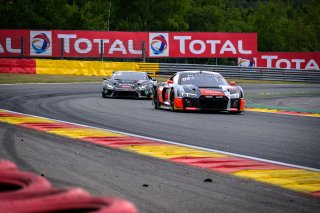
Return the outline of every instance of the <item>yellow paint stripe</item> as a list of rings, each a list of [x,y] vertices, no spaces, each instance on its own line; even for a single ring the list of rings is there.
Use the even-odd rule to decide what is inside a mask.
[[[281,112],[285,112],[285,111],[273,109],[257,108],[248,108],[244,109],[247,111],[258,112],[269,113],[284,114]],[[303,113],[299,114],[292,114],[293,115],[299,116],[316,117],[320,117],[320,114],[318,113]],[[290,115],[291,115],[291,114],[287,114]]]
[[[11,124],[18,124],[30,122],[33,123],[42,123],[47,122],[51,123],[55,121],[53,121],[48,119],[33,117],[28,116],[25,116],[21,117],[0,117],[0,122],[3,122]]]
[[[63,136],[73,138],[95,137],[117,137],[126,136],[124,135],[107,131],[103,130],[96,129],[90,128],[84,128],[80,127],[78,128],[63,128],[55,129],[47,131],[47,132]]]
[[[172,145],[166,145],[165,143],[162,145],[154,145],[148,146],[150,145],[129,146],[121,147],[121,150],[122,149],[137,153],[150,156],[164,159],[168,159],[178,157],[188,156],[189,157],[209,157],[220,158],[227,157],[227,155],[225,155],[213,152],[205,151],[200,150],[191,148],[184,147]]]
[[[282,170],[250,170],[234,172],[233,174],[241,177],[253,179],[257,181],[263,182],[275,185],[289,189],[308,193],[318,191],[320,191],[320,173],[316,172],[299,169],[286,169]]]

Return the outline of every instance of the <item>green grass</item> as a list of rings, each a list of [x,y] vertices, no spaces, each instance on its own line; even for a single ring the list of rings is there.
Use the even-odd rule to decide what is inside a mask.
[[[0,84],[7,84],[30,83],[63,83],[86,82],[101,82],[102,80],[102,76],[87,76],[65,75],[46,75],[24,74],[6,74],[0,73]],[[234,79],[227,79],[229,82],[234,81],[238,84],[301,84],[301,82],[293,82],[279,81],[257,80]],[[158,82],[162,82],[167,80],[170,76],[157,76],[156,78]]]

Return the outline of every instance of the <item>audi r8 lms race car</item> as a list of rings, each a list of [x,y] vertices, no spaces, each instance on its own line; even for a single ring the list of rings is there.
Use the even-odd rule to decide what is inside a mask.
[[[103,77],[102,90],[102,97],[106,98],[107,97],[114,97],[137,98],[151,98],[154,85],[157,82],[145,72],[125,71],[118,71],[113,73],[113,75],[108,79]]]
[[[155,86],[153,98],[153,102],[155,109],[162,108],[162,109],[179,110],[202,110],[225,111],[233,113],[241,113],[244,109],[244,94],[243,90],[240,86],[236,86],[234,82],[228,83],[221,74],[215,72],[203,71],[182,71],[175,74],[167,81],[163,83],[159,83]]]

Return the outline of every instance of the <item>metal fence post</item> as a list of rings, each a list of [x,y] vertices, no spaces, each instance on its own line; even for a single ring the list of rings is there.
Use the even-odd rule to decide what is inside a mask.
[[[24,58],[24,38],[22,35],[21,40],[21,57]]]
[[[146,46],[145,48],[146,44],[145,46],[145,41],[142,41],[142,62],[146,62]]]
[[[102,38],[100,41],[100,60],[103,61],[103,57],[104,49],[103,45],[104,45]]]
[[[61,58],[62,60],[64,58],[63,53],[64,55],[64,40],[65,39],[61,38],[60,48],[60,52]]]

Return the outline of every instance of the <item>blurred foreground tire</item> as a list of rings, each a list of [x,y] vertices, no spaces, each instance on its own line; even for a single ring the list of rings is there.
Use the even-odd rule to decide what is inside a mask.
[[[13,200],[8,202],[4,201],[0,201],[0,207],[1,211],[5,212],[16,213],[59,213],[73,212],[82,213],[138,213],[134,205],[128,201],[117,198],[113,198],[93,197],[89,194],[81,189],[75,188],[74,189],[62,190],[54,189],[50,191],[44,192],[40,195],[31,197],[28,199]]]
[[[7,200],[14,199],[20,199],[29,197],[42,191],[52,189],[51,183],[49,181],[42,177],[32,173],[19,171],[18,170],[14,171],[8,170],[1,170],[0,175],[0,202]]]
[[[0,174],[2,171],[9,170],[16,170],[18,169],[16,165],[13,163],[9,161],[2,159],[0,159]]]

